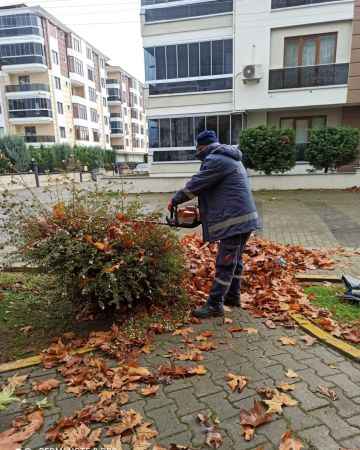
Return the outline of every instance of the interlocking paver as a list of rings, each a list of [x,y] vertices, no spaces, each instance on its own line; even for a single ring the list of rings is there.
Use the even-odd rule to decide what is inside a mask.
[[[168,437],[174,435],[178,434],[187,430],[187,426],[180,422],[180,421],[176,414],[176,406],[165,406],[165,407],[150,411],[147,414],[154,422],[160,434],[160,440]]]
[[[360,447],[360,434],[358,435],[353,437],[349,439],[347,439],[341,442],[341,444],[342,448],[350,450],[358,450]]]
[[[337,413],[336,409],[332,407],[322,408],[317,411],[311,413],[327,426],[330,430],[330,434],[334,439],[339,440],[352,436],[358,433],[359,430],[346,423]]]
[[[231,402],[229,401],[225,392],[222,392],[208,396],[202,398],[202,402],[206,404],[222,421],[235,416],[240,412],[236,409],[235,409]]]
[[[202,410],[207,406],[194,395],[194,389],[190,388],[189,389],[185,389],[181,391],[176,391],[167,395],[174,400],[177,406],[177,416],[180,417]],[[207,396],[204,400],[206,401]]]
[[[325,378],[328,380],[341,388],[349,398],[354,397],[360,394],[360,385],[358,384],[353,383],[349,378],[346,373],[342,373],[342,374],[335,375]]]
[[[300,402],[302,407],[305,411],[309,411],[329,405],[329,401],[319,395],[316,395],[310,391],[307,385],[303,382],[297,384],[297,388],[292,392],[293,397],[294,397]]]
[[[319,426],[314,428],[303,431],[299,433],[300,437],[305,440],[311,450],[339,450],[339,445],[330,435],[330,430],[325,426]]]
[[[319,420],[315,417],[311,416],[312,415],[306,413],[299,407],[292,407],[290,408],[284,408],[283,414],[288,423],[290,428],[296,432],[302,430],[313,427],[320,424]]]

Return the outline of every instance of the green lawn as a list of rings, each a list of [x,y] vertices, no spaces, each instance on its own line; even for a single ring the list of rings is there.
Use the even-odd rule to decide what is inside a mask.
[[[356,321],[360,321],[360,305],[346,301],[341,298],[344,292],[344,289],[340,287],[318,286],[313,286],[305,288],[306,294],[315,294],[315,299],[313,302],[316,306],[327,309],[332,312],[334,318],[340,322],[350,323]]]

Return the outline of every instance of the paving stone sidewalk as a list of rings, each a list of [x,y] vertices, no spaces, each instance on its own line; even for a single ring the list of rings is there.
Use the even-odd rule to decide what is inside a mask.
[[[243,311],[234,311],[230,314],[235,322],[231,325],[223,325],[222,319],[215,319],[193,327],[195,336],[205,330],[213,331],[219,347],[216,351],[204,353],[205,361],[200,362],[208,369],[206,375],[174,382],[170,385],[162,385],[156,397],[146,399],[132,392],[129,403],[123,408],[133,408],[154,424],[159,432],[157,443],[165,445],[172,443],[205,449],[205,438],[196,420],[197,413],[213,412],[220,420],[220,425],[224,439],[223,450],[256,449],[261,448],[265,450],[278,449],[281,436],[285,431],[291,429],[303,440],[305,450],[323,450],[360,449],[360,365],[319,343],[307,348],[299,339],[304,333],[300,330],[287,330],[281,327],[271,330],[265,327],[260,320],[255,320]],[[251,409],[254,399],[259,399],[255,388],[262,386],[272,386],[286,380],[285,372],[292,368],[299,376],[299,382],[291,395],[299,401],[298,406],[285,408],[283,416],[277,416],[274,421],[257,429],[255,440],[246,443],[242,436],[239,418],[240,408]],[[57,448],[45,442],[45,431],[61,417],[71,415],[87,404],[96,402],[97,395],[88,395],[78,398],[66,393],[64,383],[58,390],[49,394],[48,399],[54,406],[50,409],[45,410],[45,424],[41,432],[33,437],[23,448],[34,450],[44,447]],[[154,369],[168,361],[164,356],[171,349],[182,345],[180,336],[163,335],[156,338],[155,351],[143,358],[142,365]],[[241,394],[231,392],[226,383],[225,375],[230,372],[249,377],[250,383]],[[30,383],[55,377],[62,379],[55,369],[45,370],[40,367],[17,371],[18,374],[30,373]],[[16,403],[0,414],[0,432],[10,427],[11,421],[21,414],[24,405]],[[226,329],[238,325],[257,328],[258,334],[248,335],[242,332],[233,336]],[[338,400],[332,401],[317,392],[319,385],[334,388],[339,396]],[[282,346],[278,338],[285,335],[297,338],[296,347]],[[44,397],[31,393],[27,400],[33,404]],[[1,374],[2,381],[16,373]],[[108,361],[113,366],[115,361]]]

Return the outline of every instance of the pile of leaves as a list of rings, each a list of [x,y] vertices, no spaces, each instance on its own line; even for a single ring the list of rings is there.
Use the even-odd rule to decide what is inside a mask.
[[[8,202],[4,225],[11,233],[10,243],[18,248],[24,260],[52,275],[56,278],[56,284],[64,289],[62,294],[73,300],[78,309],[99,310],[111,309],[123,312],[140,304],[145,308],[155,304],[175,302],[184,295],[181,287],[184,275],[184,261],[182,249],[176,235],[168,228],[153,223],[154,217],[143,215],[138,201],[126,202],[120,197],[112,202],[105,196],[100,193],[91,193],[83,191],[75,191],[69,201],[60,201],[51,208],[34,201],[30,208],[17,204],[9,211]]]
[[[328,252],[317,250],[310,250],[300,246],[282,245],[256,237],[251,239],[244,255],[243,291],[241,299],[242,307],[249,311],[254,317],[266,319],[265,324],[270,328],[275,328],[278,323],[292,328],[293,324],[291,317],[292,313],[299,313],[314,321],[325,330],[352,343],[360,343],[360,328],[355,325],[342,325],[333,320],[330,311],[316,308],[312,303],[312,298],[307,296],[295,277],[296,273],[317,269],[329,270],[334,268],[334,263],[329,257]],[[182,242],[186,251],[191,275],[191,280],[187,287],[190,296],[200,302],[207,296],[211,288],[215,272],[215,261],[217,250],[217,244],[204,245],[199,236],[195,235],[190,235],[183,238]]]

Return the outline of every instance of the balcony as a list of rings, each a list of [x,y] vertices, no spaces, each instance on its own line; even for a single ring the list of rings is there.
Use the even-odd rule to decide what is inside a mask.
[[[119,96],[108,96],[107,98],[109,106],[110,105],[121,105],[122,101],[121,103],[121,97]]]
[[[332,64],[330,65],[306,66],[270,70],[269,77],[269,90],[275,90],[318,87],[324,86],[345,85],[348,83],[349,64]]]
[[[111,113],[110,116],[110,120],[116,119],[118,118],[122,118],[122,114],[120,113]]]
[[[308,5],[318,4],[325,3],[329,3],[335,1],[339,2],[343,0],[272,0],[272,3],[271,8],[274,9],[288,8],[297,6]]]
[[[107,79],[106,82],[107,85],[113,85],[115,84],[120,85],[121,81],[118,79]]]
[[[28,56],[8,57],[0,57],[0,66],[2,70],[8,73],[25,73],[30,71],[33,72],[42,72],[47,71],[48,68],[46,63],[46,59],[44,56],[36,55],[32,55]]]
[[[55,136],[44,136],[30,135],[26,135],[28,136],[23,136],[25,143],[30,144],[48,144],[55,143]]]
[[[48,84],[35,83],[37,84],[30,84],[10,85],[6,86],[6,94],[7,98],[22,98],[31,96],[32,97],[38,95],[45,95],[50,96],[50,90]]]
[[[37,109],[35,110],[9,110],[9,119],[11,123],[16,124],[22,124],[49,123],[53,121],[53,115],[51,110],[43,109]]]

